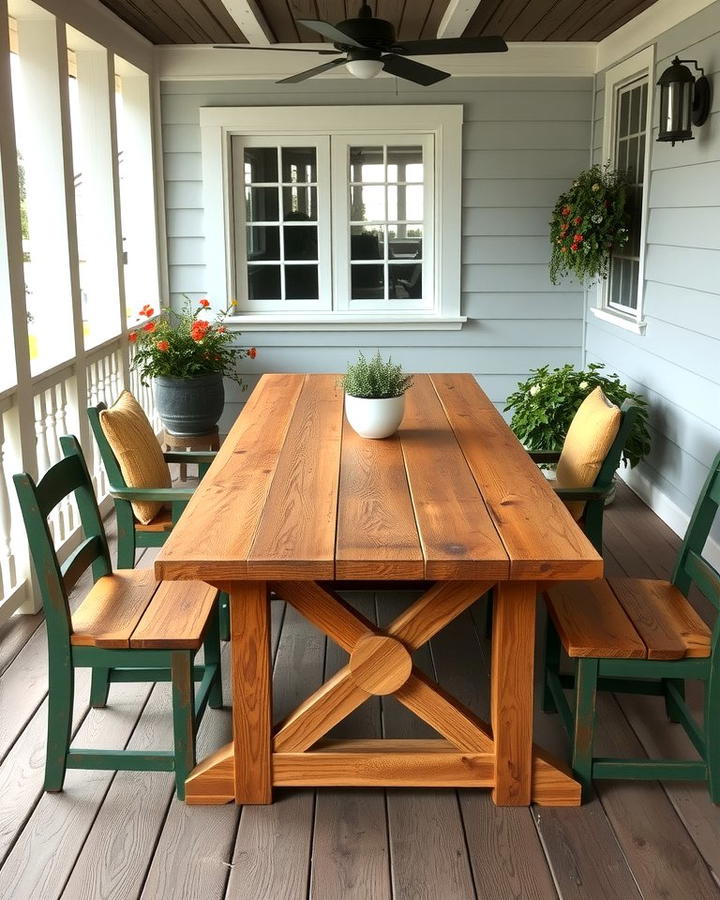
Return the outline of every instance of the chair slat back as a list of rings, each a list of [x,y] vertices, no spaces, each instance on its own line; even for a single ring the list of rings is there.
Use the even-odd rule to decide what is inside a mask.
[[[620,464],[623,450],[634,426],[640,408],[630,399],[626,399],[620,407],[622,416],[620,426],[613,442],[597,475],[594,486],[604,488],[609,487]]]
[[[127,487],[126,483],[115,455],[107,439],[100,420],[100,413],[107,408],[106,404],[101,402],[96,407],[89,407],[87,411],[92,431],[110,484],[119,487]]]
[[[712,464],[707,478],[694,509],[685,537],[678,556],[671,581],[687,596],[693,582],[706,595],[716,608],[720,608],[720,576],[714,568],[702,555],[709,534],[716,517],[720,503],[720,453],[718,453]]]
[[[47,623],[49,640],[68,640],[72,629],[67,594],[86,569],[92,565],[94,580],[112,571],[106,536],[95,498],[89,473],[77,439],[72,436],[62,436],[60,442],[64,457],[49,470],[37,484],[28,473],[15,474],[13,478],[27,535],[30,552],[37,577]],[[48,516],[55,506],[71,493],[75,495],[85,539],[70,556],[64,566],[60,565],[48,523]]]

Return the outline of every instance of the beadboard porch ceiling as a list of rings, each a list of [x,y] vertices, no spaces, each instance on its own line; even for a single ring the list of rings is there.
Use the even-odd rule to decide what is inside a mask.
[[[444,21],[451,27],[442,37],[472,36],[499,34],[511,42],[571,42],[600,41],[653,5],[657,0],[481,0],[459,3],[455,0],[370,0],[373,14],[392,22],[400,40],[430,39],[436,36]],[[154,44],[199,44],[219,42],[238,43],[256,43],[259,36],[262,44],[316,42],[319,37],[296,22],[299,18],[321,18],[335,23],[357,15],[360,0],[224,0],[156,0],[152,3],[139,4],[130,0],[101,0],[101,2]]]

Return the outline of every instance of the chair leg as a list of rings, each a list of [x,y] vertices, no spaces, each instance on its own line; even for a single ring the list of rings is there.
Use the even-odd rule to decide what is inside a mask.
[[[572,758],[572,768],[583,786],[583,796],[587,796],[592,786],[592,757],[598,670],[598,659],[579,659],[576,680],[575,713]]]
[[[109,678],[110,672],[110,668],[93,667],[91,675],[90,705],[94,708],[104,708],[107,703],[110,682]]]
[[[177,799],[184,800],[185,795],[185,782],[195,765],[195,707],[192,655],[189,651],[176,651],[171,654],[172,698],[176,789]]]
[[[667,690],[667,686],[672,684],[681,696],[684,698],[685,694],[685,682],[681,679],[663,679],[663,685],[665,692],[665,704],[666,714],[669,720],[674,723],[682,723],[682,717],[675,702]]]
[[[711,801],[716,804],[720,804],[720,684],[719,680],[720,672],[714,671],[720,666],[720,662],[717,662],[712,658],[710,675],[705,687],[704,708],[704,730],[706,746],[706,761],[708,776],[708,785]]]
[[[224,592],[220,592],[218,599],[219,625],[219,635],[221,640],[226,642],[230,640],[230,624],[229,595]]]
[[[49,670],[47,750],[45,772],[44,789],[49,792],[62,791],[66,771],[67,755],[70,745],[74,694],[74,672],[69,653],[62,653],[62,658],[50,659]]]
[[[543,674],[543,689],[542,710],[547,713],[557,713],[557,708],[548,684],[547,679],[548,672],[559,673],[561,648],[560,641],[554,626],[548,617],[545,628],[544,662],[542,670]]]
[[[212,708],[222,708],[223,703],[222,690],[222,681],[220,663],[221,650],[220,645],[219,610],[215,611],[209,623],[204,642],[204,660],[206,665],[213,664],[217,666],[216,674],[208,695],[208,705]]]
[[[117,501],[115,505],[118,536],[117,553],[117,569],[131,569],[135,567],[136,543],[135,521],[130,503],[126,501]]]

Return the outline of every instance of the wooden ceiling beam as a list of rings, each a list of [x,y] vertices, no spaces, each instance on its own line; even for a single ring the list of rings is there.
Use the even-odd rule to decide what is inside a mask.
[[[277,41],[275,36],[258,4],[253,0],[222,0],[223,4],[250,44],[260,46],[268,46]]]
[[[450,0],[438,27],[437,38],[455,38],[463,35],[470,21],[483,0]]]

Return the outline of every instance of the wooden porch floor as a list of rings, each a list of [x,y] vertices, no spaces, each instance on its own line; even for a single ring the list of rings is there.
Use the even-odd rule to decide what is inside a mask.
[[[710,803],[704,785],[603,782],[592,801],[578,809],[496,809],[485,790],[277,790],[275,804],[268,807],[189,808],[174,800],[171,774],[69,772],[64,794],[42,794],[46,713],[46,638],[42,615],[12,619],[0,632],[0,899],[89,898],[226,898],[254,900],[427,898],[437,900],[480,898],[699,898],[720,897],[720,810]],[[88,710],[88,670],[79,670],[74,722],[78,747],[170,747],[171,730],[168,685],[113,685],[107,710]],[[342,652],[278,601],[273,606],[275,717],[280,718],[342,664]],[[607,573],[667,578],[679,539],[624,486],[606,519]],[[488,647],[483,639],[483,605],[476,604],[417,655],[418,664],[478,713],[487,716]],[[694,755],[678,726],[668,724],[658,699],[605,696],[600,701],[599,752],[609,755]],[[392,699],[377,699],[358,710],[336,733],[345,736],[427,737],[426,727]],[[410,599],[407,591],[347,595],[366,614],[387,621]],[[230,738],[229,712],[208,710],[198,738],[200,758]],[[537,711],[536,738],[552,752],[567,753],[559,720]],[[153,551],[147,551],[141,564],[150,565]]]

